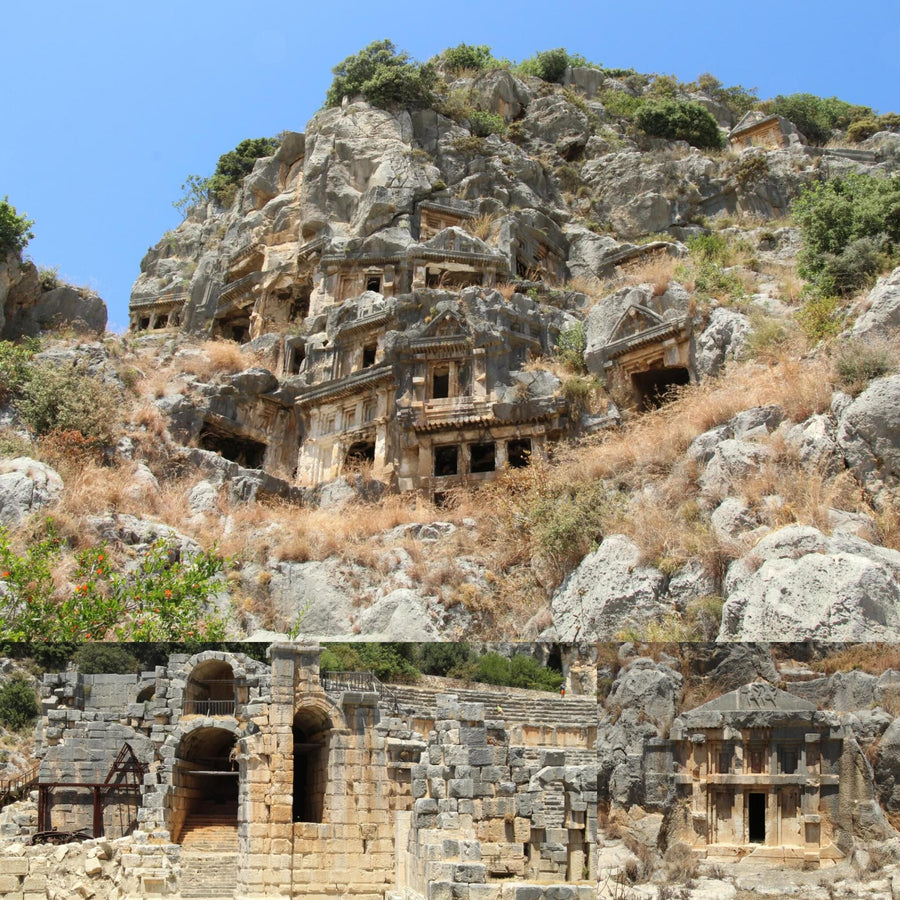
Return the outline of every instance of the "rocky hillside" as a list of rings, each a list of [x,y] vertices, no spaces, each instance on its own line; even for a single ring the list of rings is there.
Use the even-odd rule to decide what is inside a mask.
[[[198,179],[185,221],[147,253],[132,293],[130,333],[90,343],[47,337],[39,349],[5,346],[0,489],[5,616],[10,636],[67,609],[65,637],[239,636],[270,633],[431,640],[471,635],[570,640],[626,636],[689,640],[900,640],[900,538],[896,503],[900,461],[900,377],[896,373],[900,269],[890,272],[891,236],[858,231],[815,255],[806,216],[790,217],[792,201],[836,185],[894,185],[900,135],[882,129],[861,141],[815,146],[783,115],[752,115],[715,81],[691,85],[570,64],[555,80],[506,68],[458,69],[443,58],[427,91],[399,103],[338,92],[302,133],[285,132],[276,145],[245,141],[233,154],[249,174]],[[667,131],[674,108],[704,127]],[[776,138],[742,138],[756,126],[777,128]]]

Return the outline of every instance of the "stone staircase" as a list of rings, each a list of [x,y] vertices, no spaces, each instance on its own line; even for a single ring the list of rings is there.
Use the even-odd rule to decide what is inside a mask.
[[[183,898],[206,898],[210,900],[232,900],[236,889],[238,844],[237,833],[237,803],[213,803],[200,804],[188,815],[183,828],[181,839],[181,886],[180,893]]]
[[[503,718],[507,723],[528,724],[550,723],[558,728],[575,728],[596,727],[598,720],[598,706],[595,699],[587,697],[563,698],[554,693],[500,687],[472,689],[466,688],[439,688],[405,685],[390,685],[402,711],[428,718],[432,718],[436,710],[436,696],[439,692],[456,694],[461,702],[476,702],[484,704],[486,719]]]

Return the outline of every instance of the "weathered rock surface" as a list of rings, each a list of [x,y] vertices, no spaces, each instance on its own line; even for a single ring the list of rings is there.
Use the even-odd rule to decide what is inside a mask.
[[[856,319],[851,331],[853,337],[866,341],[880,341],[890,339],[891,333],[900,327],[900,266],[887,276],[879,280],[869,293],[864,302],[865,311]]]
[[[62,493],[63,483],[57,472],[48,465],[26,457],[19,457],[9,460],[0,460],[0,526],[14,526],[19,524],[24,517],[56,501]]]
[[[838,426],[837,440],[848,466],[873,495],[877,495],[883,488],[895,486],[900,480],[900,375],[893,375],[873,381],[867,389],[848,406],[841,416]]]
[[[663,615],[669,606],[663,598],[666,579],[658,570],[640,563],[640,549],[625,535],[613,535],[604,539],[599,548],[584,559],[579,566],[566,580],[550,601],[558,640],[569,641],[597,639],[607,641],[629,626],[638,626]]]
[[[870,544],[862,539],[841,534],[830,538],[811,527],[795,525],[780,529],[759,542],[750,555],[732,564],[725,579],[726,598],[719,640],[853,640],[857,641],[896,640],[900,637],[900,553]]]
[[[724,307],[719,307],[712,311],[709,323],[706,328],[696,339],[696,363],[698,374],[705,376],[712,376],[718,374],[728,361],[738,359],[745,346],[747,337],[752,329],[749,318],[740,312]]]

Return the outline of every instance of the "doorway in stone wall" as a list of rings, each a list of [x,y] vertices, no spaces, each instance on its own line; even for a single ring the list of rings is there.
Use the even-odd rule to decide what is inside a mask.
[[[239,773],[235,756],[236,736],[231,730],[215,727],[196,728],[184,736],[179,744],[173,769],[172,835],[176,842],[199,849],[210,849],[210,843],[236,845],[237,837]]]
[[[748,814],[748,838],[751,843],[765,843],[766,837],[766,793],[761,793],[752,792],[747,795],[748,802],[747,806]]]
[[[293,822],[323,822],[328,776],[328,739],[332,726],[327,716],[319,709],[301,709],[295,715],[293,725]]]

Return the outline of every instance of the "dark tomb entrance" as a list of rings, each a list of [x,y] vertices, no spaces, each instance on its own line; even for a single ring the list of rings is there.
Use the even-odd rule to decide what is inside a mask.
[[[225,458],[251,469],[257,469],[262,468],[267,446],[266,444],[226,430],[207,421],[199,434],[199,444],[204,449],[219,453]]]
[[[765,843],[766,833],[766,828],[765,824],[766,816],[766,795],[763,793],[748,793],[748,837],[750,842],[755,843]]]
[[[632,383],[637,399],[639,408],[646,410],[657,408],[672,398],[672,389],[689,384],[691,379],[688,369],[681,367],[672,368],[661,368],[632,374]]]

